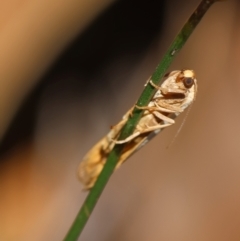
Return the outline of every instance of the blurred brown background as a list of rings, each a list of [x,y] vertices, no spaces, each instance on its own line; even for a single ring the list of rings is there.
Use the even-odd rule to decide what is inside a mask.
[[[186,1],[169,0],[155,1],[123,0],[119,1],[101,0],[38,1],[12,0],[0,2],[0,84],[0,194],[0,240],[7,241],[47,241],[62,240],[73,221],[86,195],[76,177],[77,166],[85,153],[99,139],[108,132],[110,126],[118,122],[122,116],[133,104],[141,92],[145,81],[151,74],[176,34],[197,5],[200,0]],[[98,203],[84,231],[80,240],[149,240],[153,241],[228,240],[240,240],[240,234],[240,136],[238,103],[240,103],[240,46],[239,15],[240,5],[238,0],[218,3],[213,5],[175,60],[170,70],[185,68],[194,69],[197,75],[199,91],[197,97],[183,129],[170,149],[165,149],[173,138],[185,114],[179,117],[175,126],[168,128],[135,155],[113,175]]]

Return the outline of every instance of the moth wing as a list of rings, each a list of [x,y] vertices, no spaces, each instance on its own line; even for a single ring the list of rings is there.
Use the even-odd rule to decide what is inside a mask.
[[[125,124],[128,118],[132,111],[132,109],[130,109],[119,123],[111,128],[111,131],[92,147],[84,157],[78,168],[78,176],[80,180],[84,185],[86,189],[90,189],[94,185],[96,180],[101,172],[106,162],[108,156],[114,146],[114,142],[111,140],[115,140],[118,138],[120,131]],[[144,145],[148,140],[149,133],[144,133],[130,141],[131,142],[126,143],[117,165],[116,169],[121,166],[122,163],[126,161],[129,157]]]
[[[123,151],[117,164],[116,169],[120,167],[126,160],[143,146],[149,141],[148,136],[151,134],[147,133],[145,133],[135,138],[131,141],[125,144],[124,150]]]
[[[78,171],[78,176],[80,180],[84,185],[86,189],[90,189],[94,184],[97,178],[101,172],[106,162],[106,160],[110,152],[113,148],[115,143],[111,141],[119,136],[119,133],[123,126],[126,122],[128,118],[124,118],[116,125],[112,127],[111,131],[98,142],[87,152],[79,166]]]

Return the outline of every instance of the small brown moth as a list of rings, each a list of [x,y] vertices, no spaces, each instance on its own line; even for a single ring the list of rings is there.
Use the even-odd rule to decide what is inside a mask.
[[[134,107],[133,107],[124,115],[122,120],[116,125],[111,128],[110,132],[95,145],[85,156],[79,166],[78,174],[81,182],[83,183],[86,189],[90,189],[95,183],[106,162],[108,155],[113,148],[115,144],[127,143],[124,148],[117,165],[116,169],[129,157],[138,150],[163,129],[175,123],[174,119],[190,105],[192,104],[196,97],[197,89],[197,81],[193,70],[177,70],[165,75],[166,78],[160,86],[155,85],[150,78],[149,82],[157,91],[148,105],[144,107],[135,106],[138,108],[144,110],[143,114],[132,135],[123,140],[117,141],[121,130],[131,114]]]

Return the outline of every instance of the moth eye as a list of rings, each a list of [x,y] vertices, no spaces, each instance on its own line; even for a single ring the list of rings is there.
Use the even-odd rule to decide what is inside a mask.
[[[193,78],[189,77],[188,78],[184,78],[183,83],[186,88],[191,88],[194,83],[194,82]]]

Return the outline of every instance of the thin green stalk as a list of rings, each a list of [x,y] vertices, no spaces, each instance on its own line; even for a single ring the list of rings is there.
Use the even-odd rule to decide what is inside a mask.
[[[121,145],[116,145],[110,153],[106,163],[94,186],[90,191],[83,204],[75,220],[65,238],[64,241],[76,241],[81,233],[100,196],[110,177],[113,172],[116,165],[118,161],[125,144]],[[213,3],[221,0],[202,0],[197,8],[188,20],[176,37],[166,53],[163,58],[161,62],[157,67],[153,74],[151,79],[155,84],[159,84],[165,73],[168,68],[172,62],[176,55],[183,46],[204,15]],[[143,111],[135,108],[131,116],[123,128],[120,135],[119,140],[124,139],[130,135],[134,131],[135,127],[140,119]],[[155,90],[152,86],[148,84],[143,91],[137,103],[138,106],[147,106],[155,92]]]

